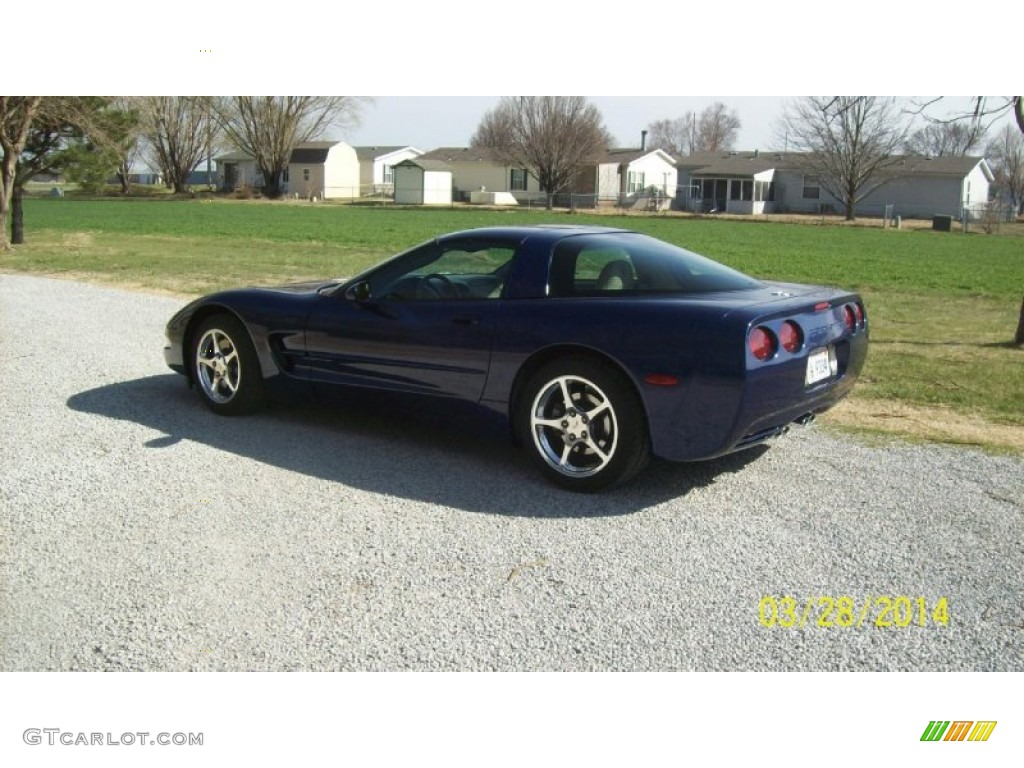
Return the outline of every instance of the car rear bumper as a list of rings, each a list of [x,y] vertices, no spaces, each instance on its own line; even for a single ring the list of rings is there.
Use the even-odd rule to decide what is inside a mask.
[[[652,451],[659,457],[675,461],[687,461],[713,458],[756,445],[785,433],[794,422],[807,422],[836,405],[850,393],[866,360],[867,334],[843,341],[839,352],[840,366],[837,374],[828,380],[809,387],[805,385],[806,357],[797,358],[787,363],[747,372],[742,380],[700,377],[674,392],[647,393]]]

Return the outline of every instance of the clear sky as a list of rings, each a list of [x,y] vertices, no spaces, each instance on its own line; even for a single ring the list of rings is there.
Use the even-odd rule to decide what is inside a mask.
[[[244,14],[223,0],[177,0],[174,11],[142,30],[133,15],[123,36],[125,6],[141,17],[147,12],[122,0],[96,0],[86,5],[68,0],[50,0],[46,35],[9,35],[4,44],[10,60],[22,62],[5,73],[3,90],[14,93],[168,95],[284,93],[376,95],[363,110],[361,126],[339,136],[354,144],[411,145],[424,149],[467,144],[483,113],[503,94],[572,94],[588,96],[598,105],[618,146],[638,146],[641,130],[654,120],[677,117],[719,101],[738,111],[742,123],[737,149],[775,149],[775,124],[788,97],[815,94],[1003,93],[1020,91],[1020,46],[1003,40],[988,8],[996,0],[979,0],[947,10],[942,0],[861,0],[854,6],[805,0],[766,4],[761,0],[732,0],[728,3],[598,4],[588,0],[520,0],[505,4],[463,0],[437,0],[421,5],[340,4],[333,0],[304,0],[300,13]]]

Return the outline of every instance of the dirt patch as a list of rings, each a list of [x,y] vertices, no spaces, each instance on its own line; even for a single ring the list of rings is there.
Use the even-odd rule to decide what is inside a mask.
[[[845,401],[821,417],[821,423],[885,433],[927,441],[988,447],[1024,453],[1024,429],[1019,426],[993,423],[978,416],[957,413],[948,408],[917,406],[894,401],[866,399],[854,399]]]

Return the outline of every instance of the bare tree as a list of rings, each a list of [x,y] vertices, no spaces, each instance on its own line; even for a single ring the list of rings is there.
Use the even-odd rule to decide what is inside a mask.
[[[737,139],[741,123],[738,113],[720,102],[716,102],[702,110],[698,116],[693,112],[687,112],[678,118],[657,120],[648,126],[651,147],[663,149],[681,155],[691,155],[696,152],[725,150],[733,148]]]
[[[703,110],[697,120],[694,151],[718,151],[732,149],[735,144],[741,124],[738,114],[734,109],[730,109],[720,102],[716,102]]]
[[[1000,133],[987,145],[985,153],[991,165],[998,187],[1009,193],[1015,207],[1015,213],[1024,213],[1024,134],[1007,124]]]
[[[659,148],[678,155],[692,154],[694,150],[696,119],[694,113],[688,112],[682,116],[672,119],[660,119],[648,125],[648,144],[650,148],[655,149]]]
[[[470,140],[470,146],[476,148],[495,148],[507,146],[511,143],[511,120],[506,112],[495,109],[485,113]]]
[[[506,163],[524,168],[537,179],[541,189],[547,193],[547,207],[552,209],[554,194],[566,190],[576,179],[582,167],[596,161],[611,143],[611,137],[604,125],[600,111],[583,96],[527,96],[523,97],[503,97],[497,106],[484,115],[480,126],[499,126],[494,134],[502,143],[494,148]]]
[[[904,149],[906,153],[933,157],[950,156],[965,156],[980,148],[984,140],[987,128],[985,124],[979,121],[969,122],[932,122],[915,131],[908,137]]]
[[[7,230],[11,199],[14,192],[17,163],[25,148],[32,125],[40,111],[44,96],[1,96],[0,101],[0,148],[3,152],[0,174],[2,181],[0,185],[0,249],[9,250],[11,245]]]
[[[910,113],[922,116],[931,123],[981,123],[986,130],[996,121],[1008,113],[1013,116],[1020,132],[1024,134],[1024,97],[1018,96],[991,97],[983,96],[976,96],[971,99],[972,106],[969,110],[954,112],[943,117],[936,117],[928,114],[928,110],[934,105],[941,102],[944,97],[939,97],[927,100],[912,100]]]
[[[216,115],[229,141],[254,158],[264,180],[264,193],[271,198],[279,197],[282,190],[282,176],[289,163],[292,152],[297,145],[320,138],[332,128],[345,128],[358,123],[360,111],[364,100],[358,97],[340,96],[234,96],[215,101]]]
[[[789,146],[806,154],[801,163],[805,171],[818,177],[820,186],[843,204],[846,220],[855,220],[857,203],[890,180],[892,168],[900,161],[896,154],[905,143],[909,124],[895,99],[863,96],[837,96],[833,97],[807,97],[788,104],[779,127]]]
[[[212,98],[206,97],[170,96],[151,96],[138,98],[135,104],[139,114],[144,138],[151,149],[168,185],[178,194],[187,192],[189,177],[210,149],[211,125],[214,119]]]

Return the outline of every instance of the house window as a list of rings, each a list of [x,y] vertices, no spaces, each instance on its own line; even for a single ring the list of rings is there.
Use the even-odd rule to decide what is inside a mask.
[[[805,199],[819,199],[820,193],[819,176],[803,176],[803,190],[802,197]]]
[[[775,185],[773,181],[756,181],[754,190],[755,192],[755,201],[761,202],[766,201],[774,201]]]
[[[310,169],[308,168],[303,168],[303,181],[308,182],[310,179]]]
[[[701,181],[696,179],[691,181],[690,192],[691,199],[702,199],[701,185]]]
[[[393,166],[387,165],[383,165],[383,183],[388,184],[393,183]]]
[[[282,183],[288,184],[289,180],[289,170],[287,167],[283,170],[281,180],[282,178]]]
[[[733,179],[730,185],[730,199],[737,201],[749,201],[753,199],[753,180],[743,180]]]
[[[640,172],[630,171],[627,176],[627,194],[638,192],[644,189],[644,173]]]
[[[527,169],[517,168],[512,168],[510,172],[510,191],[527,191],[528,174]]]

